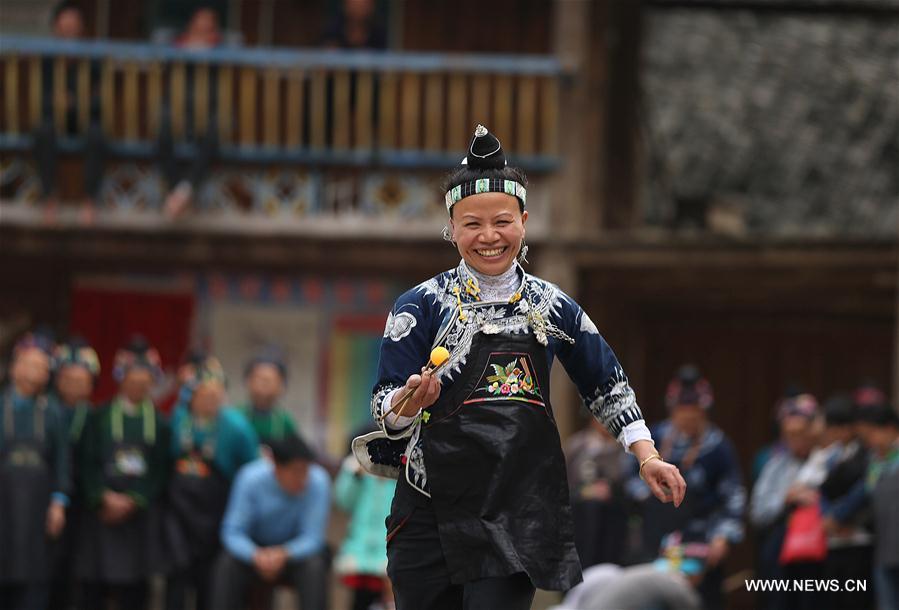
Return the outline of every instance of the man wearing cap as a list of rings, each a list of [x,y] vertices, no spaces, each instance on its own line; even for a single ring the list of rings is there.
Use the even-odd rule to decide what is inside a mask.
[[[219,549],[219,531],[232,480],[240,467],[256,458],[258,454],[258,443],[255,433],[241,413],[225,406],[225,373],[219,361],[213,356],[203,355],[194,358],[179,395],[186,403],[176,406],[171,418],[172,440],[170,447],[172,470],[169,477],[167,518],[173,532],[171,559],[174,568],[168,579],[166,593],[168,610],[184,609],[188,586],[196,591],[196,610],[209,609],[212,566]]]
[[[69,502],[70,487],[68,438],[60,414],[44,393],[50,374],[52,342],[40,335],[28,335],[17,343],[13,353],[10,374],[11,383],[0,395],[0,500],[0,607],[13,610],[43,607],[46,603],[50,570],[48,539],[58,538],[65,525],[65,508]]]
[[[70,461],[72,468],[73,489],[70,502],[66,512],[66,526],[53,551],[52,583],[50,596],[50,609],[68,608],[71,601],[78,599],[75,575],[75,553],[77,549],[77,537],[80,531],[83,500],[78,480],[78,458],[86,422],[92,411],[90,399],[96,381],[100,373],[100,364],[97,354],[83,338],[73,337],[68,342],[57,345],[53,352],[54,388],[52,400],[59,410],[70,445]]]
[[[735,449],[722,430],[709,420],[708,413],[714,402],[712,387],[695,366],[685,364],[668,385],[665,398],[670,417],[653,428],[652,435],[657,439],[659,451],[665,460],[678,466],[689,486],[681,510],[677,511],[651,497],[649,490],[635,474],[628,484],[628,493],[641,504],[643,519],[643,550],[646,560],[657,555],[663,536],[679,530],[687,539],[703,539],[709,546],[705,573],[698,587],[706,608],[722,607],[723,562],[732,546],[742,540],[744,533],[742,522],[746,497]]]
[[[244,374],[249,401],[239,408],[250,422],[261,443],[266,444],[271,440],[281,439],[293,435],[297,435],[297,429],[292,415],[278,404],[284,394],[287,376],[286,366],[281,356],[269,348],[262,351],[247,363]]]
[[[79,571],[84,584],[86,607],[102,608],[107,596],[115,598],[121,608],[144,608],[147,600],[149,576],[161,568],[161,516],[160,499],[165,487],[169,442],[168,427],[156,410],[150,396],[154,384],[161,375],[161,362],[157,351],[142,337],[137,336],[116,353],[113,375],[120,385],[118,393],[109,404],[99,409],[88,421],[84,434],[80,468],[85,503],[84,532],[79,545]]]

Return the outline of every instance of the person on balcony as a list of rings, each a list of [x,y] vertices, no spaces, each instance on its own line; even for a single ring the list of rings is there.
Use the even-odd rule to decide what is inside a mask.
[[[102,184],[105,159],[106,141],[100,125],[99,76],[99,64],[95,61],[90,62],[89,74],[90,84],[88,100],[77,100],[77,61],[66,61],[64,87],[65,121],[62,135],[83,138],[83,159],[82,184],[83,196],[80,219],[83,224],[90,224],[94,221],[96,204]],[[45,217],[48,222],[55,222],[58,209],[58,179],[59,135],[54,116],[54,101],[55,97],[54,58],[46,57],[42,62],[42,97],[40,125],[34,133],[32,150],[39,177]],[[81,8],[73,2],[63,1],[53,11],[51,27],[53,37],[62,40],[79,40],[85,37],[85,20]],[[80,102],[87,102],[89,122],[85,133],[81,135],[78,121]]]
[[[145,609],[148,599],[148,578],[162,569],[164,559],[161,538],[161,499],[166,483],[169,441],[168,427],[150,399],[152,387],[161,374],[159,354],[143,337],[135,336],[116,354],[113,375],[120,385],[118,395],[89,418],[84,433],[80,467],[85,505],[84,527],[80,541],[78,565],[85,592],[85,607],[104,608],[107,596],[116,599],[119,608]]]
[[[397,610],[425,610],[435,608],[479,608],[530,609],[536,588],[565,591],[581,581],[581,568],[575,547],[565,463],[548,391],[550,365],[555,356],[561,360],[593,415],[639,460],[641,473],[658,499],[680,505],[687,487],[676,467],[663,461],[655,449],[629,381],[613,352],[583,309],[555,285],[524,272],[527,182],[521,170],[508,166],[499,140],[479,124],[462,163],[447,179],[445,199],[449,219],[444,234],[462,256],[458,266],[422,283],[400,297],[389,314],[381,345],[378,379],[372,393],[372,413],[381,430],[353,441],[357,457],[370,472],[399,476],[388,524],[388,573],[393,584]],[[425,367],[433,348],[444,347],[450,357],[439,369]]]
[[[286,365],[280,355],[272,349],[263,349],[246,364],[244,375],[249,400],[239,408],[250,422],[261,443],[266,446],[271,440],[279,440],[298,433],[293,417],[290,412],[280,406],[279,402],[285,393],[287,374]]]
[[[232,481],[239,468],[258,457],[258,440],[248,422],[238,411],[225,407],[225,376],[221,365],[215,357],[207,356],[195,364],[190,379],[186,378],[181,395],[187,403],[179,406],[173,411],[171,422],[172,440],[170,451],[172,466],[167,489],[167,520],[173,533],[171,556],[172,571],[167,579],[166,606],[168,610],[184,609],[188,588],[195,590],[196,610],[209,610],[213,564],[219,550],[219,531]]]
[[[68,608],[74,603],[79,606],[81,594],[75,572],[77,546],[82,524],[83,498],[79,484],[78,460],[87,421],[92,412],[91,395],[100,373],[100,361],[94,349],[81,337],[74,337],[65,343],[56,346],[53,353],[54,385],[53,402],[57,405],[69,440],[73,487],[69,505],[66,510],[66,526],[52,551],[53,560],[49,609],[53,610]]]
[[[0,608],[12,610],[29,610],[46,606],[50,568],[50,540],[57,539],[66,525],[66,511],[71,491],[68,439],[62,418],[55,405],[49,401],[45,391],[50,375],[52,342],[37,334],[29,334],[17,342],[13,352],[10,370],[10,385],[0,393]]]
[[[158,152],[159,164],[169,189],[163,205],[163,211],[166,217],[173,220],[184,214],[190,206],[200,187],[205,180],[218,153],[217,106],[217,66],[210,66],[208,119],[205,131],[200,133],[196,126],[197,118],[194,114],[194,65],[188,65],[187,76],[185,84],[187,94],[184,108],[172,108],[170,104],[163,105],[162,111]],[[217,11],[208,7],[201,7],[193,13],[184,32],[174,41],[177,48],[195,51],[205,51],[218,47],[223,40]],[[176,157],[174,137],[172,131],[172,113],[185,113],[188,136],[194,140],[195,153],[187,165]]]
[[[218,610],[238,610],[244,608],[251,587],[262,583],[291,585],[296,589],[302,610],[324,610],[327,606],[328,576],[328,553],[325,539],[330,509],[330,480],[324,468],[314,463],[312,452],[299,437],[291,435],[270,443],[271,459],[264,457],[243,467],[236,476],[221,529],[222,550],[215,568],[212,607]]]
[[[328,23],[322,41],[322,46],[332,48],[362,50],[360,49],[382,50],[387,48],[387,37],[386,32],[376,15],[375,0],[343,0],[339,11],[335,18]]]

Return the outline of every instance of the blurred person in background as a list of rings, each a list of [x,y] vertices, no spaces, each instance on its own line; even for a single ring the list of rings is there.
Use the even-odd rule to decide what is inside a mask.
[[[178,218],[189,208],[202,183],[208,176],[211,166],[218,154],[218,135],[216,115],[217,103],[217,66],[209,66],[210,106],[205,133],[199,133],[196,126],[197,118],[194,114],[194,65],[188,65],[185,86],[186,95],[185,106],[181,108],[172,108],[170,103],[161,107],[160,132],[157,153],[161,170],[170,190],[163,204],[163,213],[170,219]],[[176,48],[193,51],[207,51],[220,46],[223,38],[218,14],[212,7],[200,7],[191,16],[185,29],[175,41]],[[195,154],[188,164],[176,157],[174,137],[172,131],[172,113],[186,113],[187,137],[194,139]]]
[[[568,592],[560,605],[551,607],[552,610],[702,610],[702,601],[686,577],[674,571],[660,570],[652,564],[644,564],[622,567],[612,564],[601,564],[585,570],[583,582]]]
[[[80,468],[85,505],[84,526],[79,546],[79,575],[83,582],[87,609],[104,607],[107,597],[115,599],[120,608],[140,610],[147,605],[149,576],[162,570],[163,552],[161,537],[162,500],[168,471],[169,429],[150,398],[151,390],[162,374],[159,354],[143,337],[134,336],[115,356],[113,376],[120,385],[117,395],[88,419],[83,438]]]
[[[759,540],[759,563],[756,577],[766,579],[783,578],[783,568],[779,560],[785,534],[787,520],[793,505],[817,502],[817,494],[794,484],[804,463],[817,443],[816,427],[819,414],[817,400],[810,393],[783,400],[778,409],[778,419],[780,423],[781,446],[771,457],[763,469],[752,491],[749,514],[750,520],[757,532]],[[783,594],[771,593],[760,597],[763,608],[782,608]]]
[[[179,404],[173,412],[171,420],[172,438],[170,450],[172,470],[168,478],[167,499],[168,522],[174,538],[170,540],[172,571],[167,579],[166,604],[168,610],[180,610],[185,607],[189,587],[195,591],[196,610],[209,610],[213,564],[219,552],[219,532],[232,481],[239,468],[258,457],[258,441],[248,422],[238,411],[225,407],[225,377],[223,368],[215,357],[195,354],[189,378],[184,378],[180,397],[186,400],[186,404]]]
[[[722,586],[724,578],[724,562],[732,546],[743,539],[744,530],[742,521],[746,503],[746,494],[733,444],[718,427],[709,420],[708,413],[714,402],[712,386],[693,365],[683,365],[668,385],[665,401],[671,417],[652,428],[653,438],[657,439],[659,451],[665,460],[677,466],[687,482],[688,490],[681,508],[676,511],[652,497],[644,483],[634,474],[627,484],[628,494],[640,504],[643,519],[642,536],[642,550],[645,561],[655,557],[665,535],[678,531],[691,539],[701,539],[709,545],[703,577],[697,586],[705,608],[723,608]]]
[[[826,457],[826,474],[818,487],[821,509],[827,534],[828,550],[824,565],[823,578],[844,581],[870,578],[872,566],[872,538],[863,518],[848,500],[858,486],[863,485],[868,464],[868,453],[857,437],[856,430],[857,410],[848,396],[835,396],[826,401],[823,408],[826,426],[822,443]],[[872,604],[871,590],[864,592],[832,592],[827,596],[826,603],[830,608],[864,607]]]
[[[624,483],[630,471],[630,459],[619,444],[598,421],[591,416],[586,428],[570,437],[565,445],[565,452],[575,534],[575,541],[582,568],[604,563],[620,562],[626,551],[628,520],[624,494]]]
[[[343,0],[339,12],[335,18],[328,23],[321,45],[330,48],[351,49],[374,49],[381,50],[387,48],[387,35],[382,25],[377,18],[375,0]]]
[[[880,610],[899,610],[899,416],[893,408],[885,403],[867,406],[859,411],[859,435],[871,453],[871,460],[866,474],[865,485],[871,503],[875,536],[874,575],[875,592]]]
[[[351,517],[345,538],[335,561],[335,570],[343,582],[353,593],[352,610],[368,610],[371,606],[385,597],[390,589],[386,571],[387,561],[386,541],[387,531],[385,522],[388,516],[396,485],[396,480],[375,476],[364,471],[354,455],[350,454],[344,459],[334,485],[335,504]],[[374,428],[366,428],[362,433],[370,432]]]
[[[780,427],[775,408],[771,414],[770,419],[770,441],[755,453],[751,462],[750,477],[750,483],[754,485],[768,460],[781,446],[780,431]],[[802,388],[796,383],[792,382],[787,385],[781,400],[792,398],[803,393]],[[776,404],[780,404],[779,400]]]
[[[266,444],[272,440],[278,440],[298,434],[292,414],[280,406],[279,402],[284,395],[286,387],[287,369],[282,357],[272,349],[263,349],[246,364],[244,373],[245,385],[248,395],[248,402],[244,403],[240,408],[245,417],[249,420],[261,443]]]
[[[216,610],[238,610],[244,608],[251,588],[258,583],[284,583],[296,588],[302,610],[325,610],[327,606],[328,576],[328,561],[325,537],[330,511],[330,480],[324,468],[313,462],[313,453],[299,437],[292,435],[270,442],[272,458],[261,458],[243,467],[234,481],[221,529],[222,551],[216,564],[211,606]]]
[[[57,177],[59,149],[57,128],[54,116],[55,81],[54,74],[54,58],[48,57],[42,61],[42,80],[43,86],[41,122],[33,137],[33,153],[38,171],[47,219],[54,222],[58,204]],[[100,123],[100,106],[98,89],[99,77],[99,64],[95,61],[90,61],[90,93],[87,101],[89,122],[84,138],[83,158],[84,164],[82,173],[84,196],[82,204],[81,221],[87,224],[92,223],[95,215],[95,205],[100,193],[104,167],[105,141]],[[58,4],[53,11],[51,24],[52,36],[60,40],[79,40],[85,37],[85,20],[81,8],[73,2],[64,1]],[[64,87],[65,113],[64,136],[79,136],[77,85],[78,61],[66,61]]]
[[[48,599],[51,564],[50,541],[60,537],[66,523],[66,511],[71,491],[68,437],[62,417],[45,393],[50,376],[52,341],[40,335],[28,334],[17,342],[14,348],[9,372],[10,384],[0,395],[2,413],[0,417],[0,608],[12,610],[37,610],[45,607]]]
[[[81,514],[83,510],[83,495],[79,484],[78,457],[82,447],[82,439],[86,423],[92,412],[91,395],[100,373],[100,363],[96,352],[83,338],[73,337],[68,342],[56,346],[53,354],[54,382],[54,401],[58,408],[68,436],[70,448],[69,458],[72,469],[73,487],[66,513],[66,526],[60,538],[54,546],[52,554],[53,558],[50,610],[70,608],[73,604],[80,607],[82,601],[75,566],[77,546],[81,528]]]

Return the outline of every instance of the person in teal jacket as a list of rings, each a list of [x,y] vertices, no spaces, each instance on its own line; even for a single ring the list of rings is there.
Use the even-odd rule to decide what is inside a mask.
[[[387,531],[385,522],[390,510],[396,484],[395,480],[375,476],[364,471],[352,453],[344,461],[335,483],[334,494],[336,505],[350,515],[350,521],[345,539],[335,560],[335,569],[342,581],[353,593],[352,610],[366,610],[374,603],[390,593],[386,570],[387,562]]]
[[[176,406],[171,419],[172,438],[170,456],[173,465],[168,490],[168,521],[172,535],[170,542],[171,562],[174,568],[168,579],[167,594],[167,610],[182,610],[189,587],[196,589],[196,610],[206,610],[209,606],[212,564],[219,551],[219,529],[233,478],[243,465],[256,459],[258,452],[258,439],[250,424],[239,411],[225,407],[225,378],[222,366],[215,357],[205,356],[195,362],[190,376],[185,379],[180,396],[185,401]]]

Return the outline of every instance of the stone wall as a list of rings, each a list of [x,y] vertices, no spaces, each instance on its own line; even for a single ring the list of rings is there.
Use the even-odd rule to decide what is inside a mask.
[[[641,130],[644,140],[643,211],[648,224],[673,226],[698,225],[735,233],[828,236],[895,236],[899,225],[899,20],[899,14],[717,9],[655,7],[647,11],[643,61]]]

